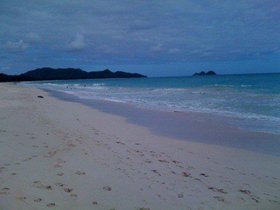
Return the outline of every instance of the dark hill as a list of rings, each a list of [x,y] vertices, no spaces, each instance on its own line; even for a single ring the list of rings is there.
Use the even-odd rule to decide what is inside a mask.
[[[205,73],[206,72],[202,71],[198,73],[194,73],[193,76],[212,76],[217,74],[213,71],[209,71]]]
[[[146,76],[139,74],[135,73],[121,72],[122,71],[113,72],[108,69],[107,69],[103,71],[97,71],[87,72],[80,69],[72,68],[59,68],[57,69],[46,67],[42,68],[40,68],[33,70],[27,72],[19,75],[10,75],[0,74],[0,82],[21,81],[30,81],[53,80],[59,80],[82,79],[90,79],[113,78],[137,78],[146,77]]]
[[[9,82],[20,81],[20,77],[16,75],[8,75],[1,73],[0,74],[0,82]]]
[[[58,79],[56,80],[63,79],[71,79],[86,78],[87,74],[87,72],[83,71],[80,69],[67,68],[65,69],[56,69],[45,67],[47,68],[41,68],[29,71],[20,75],[21,77],[39,80],[51,80]]]

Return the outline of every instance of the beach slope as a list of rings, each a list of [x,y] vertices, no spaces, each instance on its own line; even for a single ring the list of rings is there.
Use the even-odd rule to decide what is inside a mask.
[[[19,209],[23,210],[42,209],[84,209],[147,210],[216,209],[280,209],[280,157],[267,155],[233,148],[177,140],[155,135],[147,128],[128,123],[125,118],[101,112],[78,103],[59,100],[38,89],[18,86],[11,83],[1,83],[0,88],[0,209],[9,210]]]

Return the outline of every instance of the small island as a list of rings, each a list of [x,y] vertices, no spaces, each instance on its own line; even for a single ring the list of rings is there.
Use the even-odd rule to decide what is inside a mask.
[[[93,71],[89,72],[82,70],[78,68],[58,68],[58,69],[47,67],[43,67],[45,68],[41,68],[35,69],[19,75],[8,75],[0,73],[0,82],[9,82],[32,81],[55,80],[63,80],[86,79],[94,79],[117,78],[143,78],[147,76],[141,74],[135,73],[131,73],[120,71],[113,72],[108,69],[102,70],[104,71]]]
[[[214,71],[210,70],[212,71],[208,71],[206,72],[202,71],[198,73],[194,73],[193,76],[212,76],[217,75]]]

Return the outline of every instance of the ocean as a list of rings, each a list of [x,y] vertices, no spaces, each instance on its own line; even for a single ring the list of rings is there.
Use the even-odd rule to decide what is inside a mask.
[[[34,82],[28,82],[24,85],[32,85],[44,89],[56,91],[72,95],[80,99],[108,101],[131,105],[142,109],[155,110],[166,112],[206,113],[228,118],[228,123],[236,126],[242,129],[275,134],[280,134],[280,74],[245,74],[243,75],[234,75],[173,77],[151,78],[123,79],[107,79],[85,80],[52,81]]]

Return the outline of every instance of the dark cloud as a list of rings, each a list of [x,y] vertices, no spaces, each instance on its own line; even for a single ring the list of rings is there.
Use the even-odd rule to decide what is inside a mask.
[[[8,51],[6,52],[20,52],[26,50],[28,48],[28,44],[23,41],[24,40],[21,40],[17,41],[13,41],[15,42],[9,41],[7,41],[4,45],[3,49],[6,50]]]
[[[36,60],[36,65],[43,65],[50,64],[59,66],[67,62],[56,58],[61,54],[68,62],[75,61],[77,65],[85,63],[102,64],[112,64],[117,63],[130,64],[176,62],[211,62],[244,59],[244,58],[253,59],[265,55],[279,53],[280,45],[280,26],[278,22],[280,18],[280,5],[278,0],[238,0],[234,1],[230,0],[181,0],[175,1],[169,0],[153,1],[124,0],[120,1],[110,0],[79,0],[43,0],[39,2],[35,0],[0,0],[0,52],[2,56],[9,54],[9,60],[3,62],[7,66],[12,65],[13,59],[17,61],[18,65],[27,66],[30,61],[29,56]]]
[[[71,40],[71,41],[68,46],[67,46],[70,51],[78,51],[82,50],[86,47],[86,43],[85,42],[84,37],[83,35],[78,33],[78,35],[77,33],[73,40]]]

